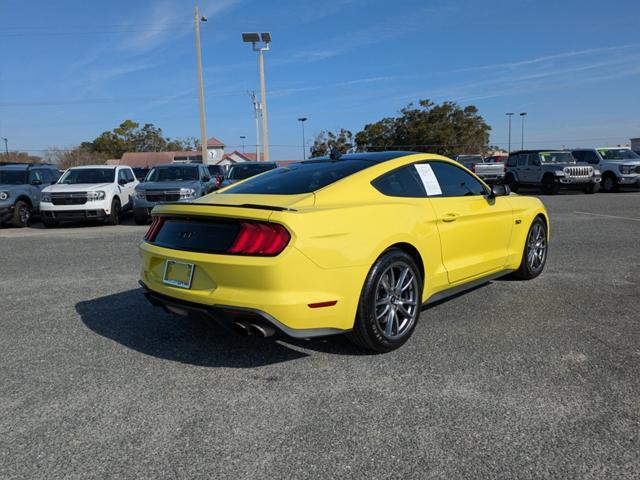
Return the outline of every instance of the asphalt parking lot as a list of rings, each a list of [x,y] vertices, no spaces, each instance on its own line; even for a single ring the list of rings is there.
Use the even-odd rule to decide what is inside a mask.
[[[210,325],[171,316],[147,304],[137,286],[138,258],[136,245],[146,231],[129,220],[118,227],[90,226],[46,230],[36,223],[31,229],[0,229],[0,353],[0,478],[430,478],[640,478],[640,253],[640,192],[590,195],[572,194],[543,198],[553,220],[551,246],[546,272],[532,282],[499,280],[425,310],[413,338],[401,350],[383,355],[365,355],[343,338],[306,341],[252,339],[218,331]]]

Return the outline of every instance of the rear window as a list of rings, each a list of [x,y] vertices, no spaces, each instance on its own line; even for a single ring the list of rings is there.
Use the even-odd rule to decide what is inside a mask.
[[[261,165],[257,164],[243,165],[241,164],[232,166],[229,171],[228,178],[234,180],[243,180],[259,174],[276,168],[275,164],[267,164]]]
[[[174,181],[190,181],[198,179],[198,166],[167,166],[165,167],[157,167],[152,169],[145,180],[151,182]]]
[[[343,160],[341,161],[311,161],[293,164],[286,167],[275,169],[258,177],[249,179],[241,184],[230,188],[222,193],[245,194],[263,194],[286,195],[309,193],[317,190],[375,164],[371,161],[361,160]]]

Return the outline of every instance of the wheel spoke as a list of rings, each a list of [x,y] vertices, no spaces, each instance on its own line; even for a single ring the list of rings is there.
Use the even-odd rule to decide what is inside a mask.
[[[386,297],[381,299],[376,302],[376,307],[384,305],[388,305],[389,301],[389,297],[388,296]]]
[[[400,291],[403,292],[412,285],[412,284],[414,280],[414,276],[409,271],[408,280],[405,285],[401,287]]]
[[[382,312],[376,314],[376,320],[379,320],[387,314],[390,309],[390,305],[386,305]]]
[[[381,282],[382,287],[383,287],[388,295],[391,293],[391,288],[387,280],[386,275],[382,277]]]
[[[410,319],[412,318],[412,314],[403,306],[402,305],[398,305],[398,311],[408,319]]]
[[[402,289],[402,287],[409,272],[409,268],[408,267],[403,269],[395,285],[396,290],[397,289]]]
[[[385,329],[385,333],[388,337],[392,335],[393,323],[394,322],[395,314],[391,308],[387,316],[387,321]]]

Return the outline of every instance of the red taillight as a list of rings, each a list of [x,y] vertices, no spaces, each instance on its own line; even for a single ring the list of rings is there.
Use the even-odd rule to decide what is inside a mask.
[[[245,255],[257,255],[270,256],[279,254],[286,246],[290,239],[290,234],[284,227],[278,224],[250,222],[242,222],[240,231],[237,236],[233,244],[227,252],[231,253]]]
[[[153,216],[151,225],[144,238],[146,241],[150,242],[154,241],[162,226],[164,222],[164,218],[159,216]]]

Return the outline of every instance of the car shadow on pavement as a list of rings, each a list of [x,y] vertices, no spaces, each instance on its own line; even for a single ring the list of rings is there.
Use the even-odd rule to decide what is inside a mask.
[[[140,288],[77,303],[75,307],[84,324],[94,332],[136,351],[159,358],[198,366],[240,368],[251,368],[308,357],[307,353],[299,351],[299,347],[320,352],[347,355],[360,355],[367,354],[341,336],[304,340],[285,338],[275,338],[265,339],[253,337],[244,337],[222,328],[213,321],[181,317],[167,313],[160,308],[152,306],[144,297]]]

